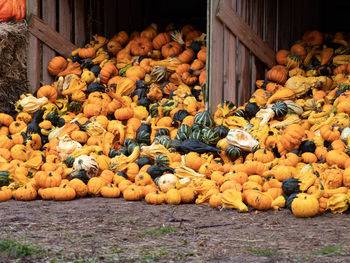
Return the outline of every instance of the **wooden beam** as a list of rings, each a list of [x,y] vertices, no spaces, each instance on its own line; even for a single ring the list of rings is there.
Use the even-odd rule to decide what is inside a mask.
[[[229,30],[238,37],[243,44],[263,62],[269,67],[272,67],[274,64],[275,53],[250,27],[231,7],[229,1],[221,0],[218,7],[216,17],[223,23],[224,23]]]
[[[237,70],[236,68],[237,90],[237,105],[241,106],[248,101],[251,96],[251,70],[250,66],[251,58],[251,53],[247,47],[237,38],[237,57],[236,64]],[[251,17],[250,19],[251,1],[245,0],[237,0],[237,11],[241,18],[244,19],[245,23],[250,23]]]
[[[225,26],[224,35],[224,46],[226,54],[224,58],[224,100],[229,100],[237,104],[237,96],[236,73],[236,58],[237,58],[236,54],[237,48],[236,38]],[[230,6],[236,11],[236,0],[229,0]]]
[[[41,60],[40,45],[40,41],[34,36],[29,34],[28,38],[27,67],[27,77],[29,85],[28,90],[33,93],[40,87]],[[33,15],[40,15],[40,4],[39,0],[30,0],[32,1],[27,0],[27,20]]]
[[[67,0],[60,0],[59,3],[59,14],[58,18],[59,18],[58,22],[59,22],[58,28],[58,32],[65,38],[70,41],[72,41],[72,33],[73,35],[72,28],[72,5],[71,7],[72,2]]]
[[[85,1],[83,0],[75,0],[74,11],[74,44],[78,46],[79,47],[83,47],[86,43],[87,42],[86,35],[86,28],[87,28],[85,16]]]
[[[219,0],[210,0],[210,24],[209,33],[210,31],[209,39],[210,39],[208,47],[209,52],[207,56],[208,60],[206,65],[208,69],[207,76],[207,81],[206,85],[208,85],[207,89],[209,94],[209,109],[213,114],[216,110],[218,104],[222,102],[224,94],[223,95],[224,79],[223,80],[224,72],[224,27],[222,23],[215,17],[217,7]]]
[[[29,31],[31,34],[39,39],[54,50],[60,54],[66,57],[70,57],[71,55],[71,51],[77,49],[77,46],[76,46],[72,43],[66,39],[56,31],[47,25],[44,21],[37,17],[38,16],[33,15],[30,21],[29,27]]]
[[[50,75],[47,69],[48,64],[55,55],[55,51],[51,49],[51,48],[44,44],[43,43],[42,50],[42,77],[43,85],[48,85],[53,82],[53,76]],[[50,2],[46,1],[42,1],[42,13],[44,22],[49,26],[54,29],[56,28],[56,1]]]

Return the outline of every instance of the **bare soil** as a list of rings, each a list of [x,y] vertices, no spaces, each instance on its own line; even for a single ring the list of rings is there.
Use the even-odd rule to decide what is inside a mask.
[[[240,213],[235,210],[227,209],[219,211],[204,205],[164,205],[156,206],[148,205],[144,202],[128,202],[123,199],[86,198],[67,202],[44,201],[40,200],[29,202],[11,201],[0,203],[0,262],[161,262],[350,262],[350,221],[349,214],[335,215],[329,213],[306,219],[297,218],[288,210],[260,212],[252,210],[247,213]]]

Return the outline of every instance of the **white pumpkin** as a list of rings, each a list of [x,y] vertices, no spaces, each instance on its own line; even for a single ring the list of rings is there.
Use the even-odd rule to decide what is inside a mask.
[[[348,138],[350,135],[350,129],[349,127],[345,127],[347,128],[344,128],[341,134],[341,139],[346,145],[348,142]]]
[[[97,176],[98,170],[99,169],[97,161],[94,157],[86,155],[81,155],[74,160],[73,166],[73,170],[80,170],[82,169],[86,171],[89,178],[96,176]]]
[[[56,147],[56,149],[58,153],[61,160],[63,161],[72,153],[76,150],[78,150],[82,148],[82,145],[78,142],[74,140],[73,141],[67,133],[66,135],[65,135],[59,139],[59,143]]]
[[[171,189],[174,189],[176,186],[176,182],[177,184],[178,179],[175,175],[171,174],[165,174],[161,176],[158,181],[158,185],[161,191],[165,193]]]
[[[231,145],[233,145],[245,151],[252,151],[253,148],[259,144],[259,142],[253,138],[250,134],[244,131],[237,129],[231,129],[228,134],[226,138],[228,143]]]

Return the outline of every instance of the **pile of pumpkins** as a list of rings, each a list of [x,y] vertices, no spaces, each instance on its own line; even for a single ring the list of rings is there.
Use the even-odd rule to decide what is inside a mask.
[[[72,52],[71,58],[54,57],[48,65],[48,72],[57,78],[54,83],[40,87],[35,94],[23,94],[16,104],[17,116],[0,113],[0,202],[13,198],[24,201],[40,199],[61,201],[90,196],[113,198],[121,196],[128,201],[144,200],[150,204],[176,204],[184,203],[207,204],[214,208],[232,208],[245,212],[250,207],[261,210],[288,208],[298,217],[310,217],[329,210],[333,213],[344,213],[349,207],[350,165],[350,117],[350,58],[349,35],[342,33],[329,35],[316,31],[306,32],[303,37],[288,50],[280,50],[276,55],[277,64],[266,73],[266,80],[256,80],[257,89],[248,102],[238,107],[228,100],[219,104],[213,116],[205,108],[203,96],[206,75],[206,36],[192,25],[175,28],[172,24],[164,28],[154,23],[141,32],[120,32],[110,39],[96,35],[90,43]]]

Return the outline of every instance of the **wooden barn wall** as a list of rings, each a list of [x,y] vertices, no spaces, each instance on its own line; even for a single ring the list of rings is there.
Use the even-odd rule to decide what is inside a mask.
[[[58,32],[68,40],[78,46],[83,46],[87,39],[86,16],[86,7],[88,1],[82,0],[27,0],[27,19],[30,20],[31,15],[34,14],[40,18],[47,24]],[[38,40],[35,36],[29,35],[28,58],[28,68],[27,72],[29,85],[31,91],[34,92],[42,85],[50,84],[55,79],[47,72],[47,67],[49,62],[54,56],[58,54],[49,47]]]
[[[254,82],[258,79],[263,79],[268,68],[248,49],[242,44],[240,40],[229,31],[216,17],[217,9],[220,0],[208,0],[209,12],[208,10],[209,34],[209,60],[207,72],[210,93],[209,100],[209,106],[213,112],[219,103],[225,100],[229,100],[239,105],[243,105],[250,97],[256,87]],[[275,52],[281,49],[289,49],[292,44],[301,37],[306,30],[323,29],[323,24],[321,20],[322,14],[322,1],[313,0],[223,0],[221,1],[229,1],[231,6],[244,20],[253,29],[255,33],[269,45]]]

